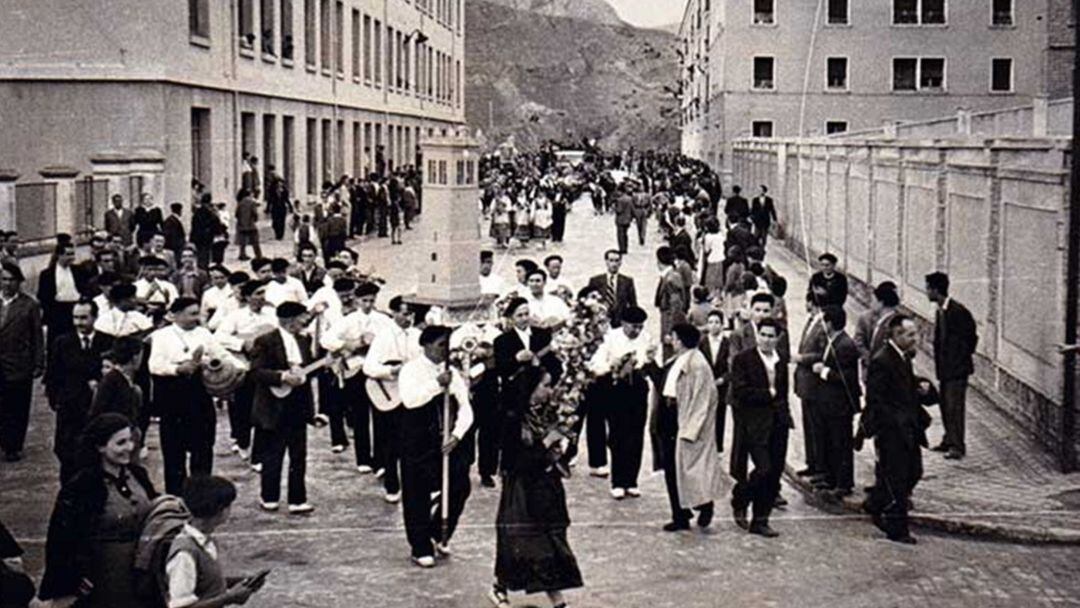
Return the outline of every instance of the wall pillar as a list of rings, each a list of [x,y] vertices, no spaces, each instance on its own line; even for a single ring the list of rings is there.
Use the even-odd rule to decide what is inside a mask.
[[[127,155],[117,152],[103,152],[90,157],[93,176],[107,179],[108,185],[108,196],[110,200],[109,208],[112,208],[111,202],[112,196],[119,195],[123,197],[125,208],[134,208],[138,202],[129,200],[128,179],[131,169],[131,164]]]
[[[16,213],[15,190],[15,183],[19,176],[16,171],[9,169],[0,169],[0,230],[11,231],[16,230],[17,222]]]
[[[77,234],[83,226],[85,218],[77,218],[74,181],[80,172],[76,168],[65,166],[51,166],[43,169],[39,172],[46,183],[55,184],[56,191],[55,208],[57,233],[65,233],[73,236]]]
[[[1045,96],[1035,96],[1032,100],[1033,117],[1032,118],[1032,136],[1037,137],[1047,137],[1049,128],[1049,111],[1048,98]]]

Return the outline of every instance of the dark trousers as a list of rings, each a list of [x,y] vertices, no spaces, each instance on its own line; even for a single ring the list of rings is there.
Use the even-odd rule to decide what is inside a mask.
[[[473,387],[473,408],[476,418],[476,443],[477,459],[479,474],[483,477],[493,477],[498,473],[499,457],[499,448],[501,429],[501,418],[499,414],[497,387],[489,379],[486,383],[483,379]]]
[[[286,222],[286,212],[284,208],[278,210],[276,209],[271,212],[271,222],[274,235],[276,240],[280,241],[284,238]]]
[[[160,435],[166,493],[181,496],[186,479],[191,475],[208,475],[212,473],[213,459],[213,449],[216,427],[216,417],[212,401],[202,388],[199,380],[179,377],[164,377],[154,376],[154,392],[160,415]]]
[[[252,430],[251,413],[253,404],[254,388],[249,378],[244,380],[228,403],[228,410],[232,440],[243,450],[250,450],[252,443]],[[253,453],[252,462],[257,462]]]
[[[337,376],[327,372],[319,375],[319,411],[329,419],[331,446],[348,446],[349,444],[345,421],[348,410],[348,396],[344,387],[340,385]]]
[[[644,247],[646,243],[647,229],[647,216],[645,217],[636,217],[635,221],[637,228],[639,240],[639,244]]]
[[[806,467],[816,474],[825,473],[825,458],[821,438],[821,403],[811,399],[802,399],[801,403],[803,436],[804,442]]]
[[[364,387],[366,377],[361,373],[351,378],[346,380],[344,387],[345,402],[343,406],[353,429],[354,437],[354,449],[357,466],[365,465],[374,467],[374,460],[372,450],[371,420],[373,407]]]
[[[616,224],[617,238],[617,243],[619,251],[625,255],[628,251],[628,242],[629,236],[628,236],[630,225],[628,224],[624,225],[620,224]]]
[[[0,381],[0,449],[6,454],[18,453],[23,451],[28,428],[32,394],[33,378],[14,380],[3,378]]]
[[[717,449],[718,453],[723,453],[724,439],[726,427],[726,421],[727,405],[726,401],[723,397],[724,393],[722,386],[720,390],[721,398],[718,404],[715,428],[715,434]]]
[[[647,407],[648,385],[640,380],[632,384],[615,382],[607,394],[607,410],[610,429],[611,463],[611,484],[613,488],[636,488],[642,461],[645,425],[647,417]]]
[[[54,434],[54,452],[58,459],[60,467],[60,481],[63,486],[78,470],[78,442],[87,422],[86,416],[91,403],[70,402],[57,404],[55,433]]]
[[[769,226],[768,224],[761,225],[756,223],[753,227],[753,233],[762,249],[764,249],[766,245],[768,236]]]
[[[205,244],[201,245],[197,245],[196,248],[197,264],[199,268],[204,270],[208,269],[211,263],[212,252],[210,244]]]
[[[566,207],[561,205],[552,207],[552,242],[563,242],[566,224]]]
[[[433,542],[442,541],[441,496],[432,496],[441,492],[443,459],[441,451],[442,440],[439,421],[442,401],[441,395],[422,408],[402,411],[400,418],[401,466],[401,484],[404,524],[413,557],[433,556]],[[469,465],[466,453],[459,447],[449,457],[449,500],[447,540],[452,536],[471,490],[468,475]]]
[[[851,490],[854,486],[853,456],[854,452],[852,443],[853,431],[852,418],[847,415],[835,416],[829,415],[822,417],[822,431],[821,436],[825,458],[825,467],[826,481],[830,488],[846,490]]]
[[[875,471],[877,479],[864,504],[865,510],[873,516],[874,523],[892,540],[909,536],[908,506],[909,499],[922,473],[922,464],[920,448],[915,437],[904,437],[901,431],[887,430],[879,433],[875,438],[875,445],[879,459]]]
[[[941,382],[940,391],[940,405],[942,421],[945,433],[942,443],[952,450],[958,450],[961,454],[966,453],[966,443],[965,439],[966,427],[966,393],[968,381],[966,377],[961,379],[947,380]]]
[[[678,473],[676,457],[678,429],[677,410],[673,405],[663,405],[658,412],[660,418],[658,422],[660,439],[659,444],[667,493],[674,523],[684,525],[689,523],[693,514],[691,510],[682,507],[678,491]],[[700,512],[707,514],[714,510],[714,503],[710,502],[693,507]]]
[[[211,246],[211,256],[214,264],[221,264],[224,262],[225,252],[228,246],[228,241],[219,241],[213,243]]]
[[[401,454],[399,440],[403,407],[400,406],[388,412],[374,410],[374,457],[376,469],[384,469],[383,483],[385,491],[391,494],[395,494],[401,491],[401,485],[398,468]]]
[[[607,452],[609,429],[608,403],[603,394],[611,386],[605,381],[600,381],[592,386],[586,395],[587,403],[585,416],[586,426],[586,438],[588,458],[588,465],[592,468],[608,466]]]
[[[766,525],[780,489],[780,481],[785,461],[789,430],[775,415],[768,437],[763,441],[749,437],[740,415],[736,412],[735,419],[736,432],[739,436],[739,451],[744,451],[754,468],[741,478],[736,478],[736,484],[733,490],[732,506],[739,509],[752,507],[753,523],[757,525]]]
[[[281,493],[281,478],[286,452],[289,458],[288,481],[288,505],[298,505],[307,502],[306,481],[307,430],[305,423],[298,421],[286,421],[277,429],[260,429],[258,434],[262,439],[260,458],[263,465],[261,476],[261,499],[265,502],[279,502]]]

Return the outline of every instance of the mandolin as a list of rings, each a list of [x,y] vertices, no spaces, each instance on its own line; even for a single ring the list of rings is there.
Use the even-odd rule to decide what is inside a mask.
[[[309,375],[319,370],[332,365],[337,362],[337,358],[330,355],[312,362],[306,366],[295,366],[289,370],[295,374],[302,376],[306,381]],[[280,399],[284,399],[290,395],[295,387],[284,383],[277,386],[271,386],[270,391],[274,396]]]

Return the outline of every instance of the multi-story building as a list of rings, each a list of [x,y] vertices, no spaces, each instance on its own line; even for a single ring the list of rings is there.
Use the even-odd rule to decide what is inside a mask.
[[[120,191],[127,201],[146,191],[162,202],[186,201],[193,178],[205,184],[217,200],[231,200],[236,193],[244,153],[254,155],[264,176],[273,164],[298,199],[316,196],[323,181],[372,172],[379,148],[388,168],[413,164],[420,139],[464,122],[464,0],[124,0],[60,2],[36,0],[6,0],[0,26],[0,168],[18,173],[20,182],[39,180],[42,168],[60,166],[81,176],[107,176],[110,191]]]
[[[1060,22],[1068,12],[1069,0],[816,0],[795,2],[784,0],[688,0],[679,34],[682,60],[680,68],[682,151],[725,171],[730,169],[730,142],[738,138],[810,136],[873,128],[889,123],[953,115],[960,109],[978,111],[1031,104],[1033,97],[1060,94],[1062,57],[1072,48],[1065,40],[1073,35],[1073,28]]]

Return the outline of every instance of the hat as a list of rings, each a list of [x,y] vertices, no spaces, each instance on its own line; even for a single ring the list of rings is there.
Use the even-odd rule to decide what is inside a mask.
[[[169,313],[178,313],[192,306],[196,306],[200,303],[195,298],[185,297],[179,297],[173,302],[169,308]]]
[[[339,260],[331,260],[326,266],[327,270],[336,269],[343,270],[347,270],[347,265],[343,262]]]
[[[266,286],[266,281],[250,280],[243,284],[240,289],[240,293],[242,297],[249,297],[254,294],[255,291]]]
[[[338,278],[333,283],[333,289],[338,292],[343,292],[354,291],[356,288],[356,283],[353,279],[347,278]]]
[[[621,316],[621,321],[627,323],[638,324],[643,323],[647,320],[648,316],[645,310],[636,306],[626,307]]]
[[[434,343],[439,340],[450,336],[451,332],[450,328],[440,325],[430,325],[423,329],[419,338],[419,342],[421,346],[425,346]]]
[[[293,319],[303,314],[308,310],[302,305],[295,302],[284,302],[277,307],[277,317],[280,319]]]
[[[167,262],[159,257],[152,255],[146,255],[139,258],[139,265],[149,267],[162,267],[167,266]]]
[[[228,283],[233,286],[238,285],[242,285],[250,281],[251,279],[250,275],[243,271],[236,271],[229,274],[228,279]]]
[[[370,282],[363,282],[356,289],[356,295],[359,297],[375,296],[379,293],[380,289],[377,284]]]
[[[113,301],[122,300],[135,297],[136,293],[136,289],[133,284],[125,282],[115,283],[109,288],[108,299]]]
[[[290,264],[287,259],[281,258],[274,258],[271,262],[271,268],[272,272],[277,273],[286,272],[289,268]]]
[[[524,298],[518,297],[514,297],[508,302],[504,311],[504,316],[509,317],[513,316],[518,308],[524,305],[528,305],[528,301]]]

